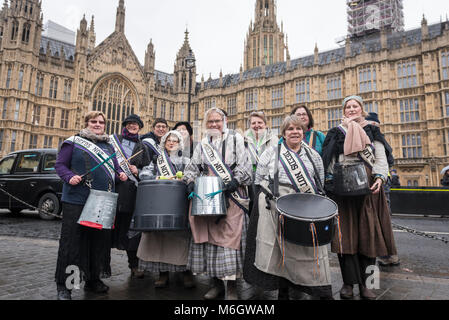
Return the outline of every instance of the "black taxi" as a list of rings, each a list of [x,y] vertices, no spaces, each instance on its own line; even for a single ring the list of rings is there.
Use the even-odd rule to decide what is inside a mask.
[[[61,201],[63,182],[56,173],[55,168],[57,153],[57,149],[34,149],[32,150],[24,150],[11,153],[0,160],[0,209],[8,209],[14,213],[19,213],[24,209],[32,209],[32,207],[44,209],[38,213],[42,219],[49,220],[53,219],[61,214]]]

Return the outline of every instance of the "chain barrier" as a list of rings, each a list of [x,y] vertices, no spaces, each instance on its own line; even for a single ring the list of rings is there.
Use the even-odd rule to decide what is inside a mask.
[[[17,201],[34,210],[44,214],[47,215],[60,219],[62,219],[62,215],[59,215],[49,212],[42,208],[38,208],[31,205],[20,199],[19,199],[5,190],[1,188],[0,187],[0,191]]]
[[[434,235],[408,227],[405,227],[392,222],[392,226],[400,230],[402,230],[412,234],[430,239],[445,242],[443,243],[449,244],[449,239],[447,239],[443,237],[438,237]],[[12,195],[5,190],[1,188],[0,187],[0,191],[19,202],[34,210],[59,219],[62,219],[62,216],[49,212],[44,209],[35,207]]]
[[[434,235],[421,231],[416,230],[409,227],[405,227],[394,223],[392,221],[392,225],[398,229],[402,230],[415,235],[425,237],[434,240],[441,241],[447,244],[449,244],[449,239],[447,239],[443,237],[438,237]]]

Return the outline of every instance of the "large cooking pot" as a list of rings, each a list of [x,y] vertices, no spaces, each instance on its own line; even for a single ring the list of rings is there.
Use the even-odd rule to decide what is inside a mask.
[[[105,229],[112,229],[114,225],[116,213],[118,194],[116,193],[109,192],[91,189],[87,200],[84,206],[78,222],[80,225],[100,230]]]
[[[294,193],[279,198],[276,203],[277,210],[283,218],[283,231],[284,239],[289,242],[295,244],[310,247],[327,245],[332,241],[334,234],[334,227],[338,213],[338,207],[336,203],[330,199],[319,195],[312,194]]]
[[[174,180],[144,180],[139,183],[137,191],[135,208],[133,217],[130,228],[131,230],[144,232],[155,231],[177,231],[188,230],[188,211],[187,188],[185,182]]]
[[[198,177],[195,182],[195,196],[193,197],[191,215],[194,216],[205,216],[217,217],[224,216],[227,214],[225,198],[225,194],[221,192],[217,194],[213,197],[206,196],[223,190],[224,186],[222,179],[220,177],[212,176],[204,176],[202,177]]]

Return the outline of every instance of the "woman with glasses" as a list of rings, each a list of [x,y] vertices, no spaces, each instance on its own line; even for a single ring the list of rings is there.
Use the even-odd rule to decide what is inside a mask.
[[[249,208],[249,200],[247,194],[247,188],[252,182],[252,168],[245,149],[243,136],[227,128],[227,119],[223,111],[217,108],[211,108],[206,112],[203,125],[205,133],[201,142],[195,149],[193,156],[186,170],[184,179],[188,184],[188,194],[194,191],[196,178],[203,176],[218,176],[224,181],[229,181],[225,185],[225,196],[228,206],[226,216],[222,218],[190,216],[190,223],[193,235],[190,249],[188,267],[194,274],[203,274],[213,278],[212,288],[203,297],[208,300],[216,299],[225,292],[225,284],[226,280],[226,298],[230,300],[237,299],[236,279],[242,278],[247,226],[249,220],[246,213]]]
[[[105,127],[106,119],[104,113],[93,111],[85,115],[85,128],[76,135],[64,141],[59,152],[55,168],[58,175],[64,182],[62,198],[62,203],[64,215],[62,224],[55,278],[56,277],[58,300],[71,300],[72,282],[66,280],[73,271],[69,271],[68,267],[76,267],[80,273],[74,272],[81,277],[78,283],[86,280],[84,290],[96,293],[105,293],[110,288],[100,280],[100,274],[109,271],[108,251],[110,251],[110,231],[100,230],[83,226],[77,224],[90,193],[90,189],[114,192],[116,180],[125,181],[129,179],[120,167],[115,156],[109,161],[109,165],[103,165],[94,170],[93,169],[114,154],[114,150],[110,142],[109,136],[105,134]]]
[[[315,150],[322,156],[322,147],[326,137],[322,132],[313,129],[314,125],[314,120],[311,111],[304,105],[296,107],[292,110],[291,115],[295,115],[301,119],[304,122],[308,129],[304,134],[304,140],[308,146]]]
[[[179,231],[161,232],[144,232],[141,239],[138,250],[137,255],[140,260],[139,265],[139,270],[150,272],[159,272],[159,277],[155,284],[155,288],[163,288],[167,286],[169,282],[169,272],[183,273],[183,283],[185,288],[193,288],[195,285],[191,272],[186,269],[188,256],[190,239],[191,238],[190,231]],[[189,161],[189,157],[184,157],[180,151],[184,148],[183,138],[180,132],[176,131],[171,131],[162,137],[160,144],[161,148],[159,157],[148,166],[144,168],[140,174],[140,178],[144,180],[149,179],[155,179],[159,177],[172,178],[167,176],[159,169],[161,165],[171,168],[173,175],[179,172],[183,172]]]

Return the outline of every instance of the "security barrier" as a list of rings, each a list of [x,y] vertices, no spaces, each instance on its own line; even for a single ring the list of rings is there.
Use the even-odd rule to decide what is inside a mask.
[[[391,189],[390,200],[392,213],[401,214],[432,215],[449,216],[449,188],[445,187],[397,187]]]

